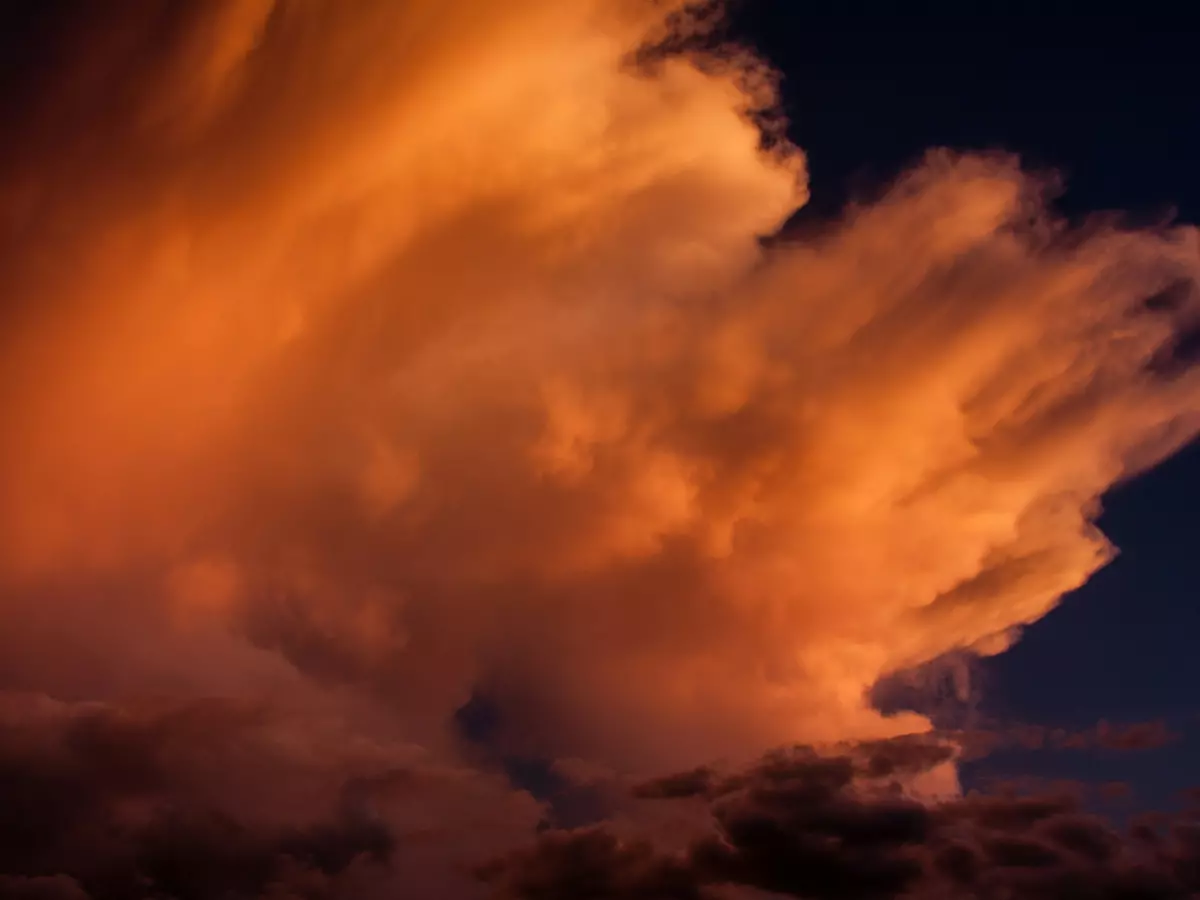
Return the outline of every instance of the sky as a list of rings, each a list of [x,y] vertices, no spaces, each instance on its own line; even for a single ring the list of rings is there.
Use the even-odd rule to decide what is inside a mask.
[[[673,0],[206,0],[60,1],[3,8],[0,177],[0,898],[496,898],[500,900],[1078,896],[1184,898],[1200,890],[1196,784],[1194,500],[1200,492],[1200,374],[1193,365],[1200,299],[1200,188],[1189,168],[1200,147],[1186,38],[1099,19],[1085,36],[1065,22],[806,12],[783,0],[699,5]]]

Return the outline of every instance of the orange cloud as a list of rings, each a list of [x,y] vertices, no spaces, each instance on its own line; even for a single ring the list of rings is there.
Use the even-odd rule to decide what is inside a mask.
[[[186,8],[152,2],[92,15],[63,40],[58,69],[3,175],[4,402],[0,416],[0,558],[6,643],[41,649],[13,655],[8,679],[21,687],[104,696],[152,691],[257,695],[341,686],[415,741],[443,744],[452,713],[482,684],[502,706],[506,740],[522,748],[634,767],[684,765],[791,741],[874,739],[925,728],[919,716],[882,717],[865,697],[878,678],[958,649],[995,653],[1102,565],[1114,551],[1092,524],[1105,490],[1167,456],[1195,434],[1200,395],[1194,371],[1162,363],[1195,314],[1196,234],[1189,228],[1125,230],[1103,222],[1071,230],[1046,208],[1048,186],[1005,157],[935,153],[881,197],[812,239],[778,234],[806,196],[803,152],[763,137],[757,114],[772,104],[770,76],[745,54],[641,53],[680,26],[681,3],[562,0],[315,3],[211,2]],[[49,643],[87,645],[93,662],[59,661]]]

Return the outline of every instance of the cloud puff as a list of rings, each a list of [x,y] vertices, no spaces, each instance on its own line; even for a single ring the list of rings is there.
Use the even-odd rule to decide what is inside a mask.
[[[78,5],[53,22],[22,88],[0,179],[0,686],[128,709],[152,693],[183,705],[211,695],[299,710],[341,708],[350,734],[420,744],[453,769],[458,762],[453,713],[477,693],[493,698],[500,751],[652,771],[786,743],[881,739],[927,727],[922,716],[883,716],[867,696],[880,678],[953,652],[995,653],[1114,552],[1092,524],[1106,489],[1170,454],[1195,434],[1199,392],[1181,340],[1195,324],[1196,234],[1189,228],[1128,229],[1103,220],[1072,229],[1052,215],[1052,183],[1003,156],[935,152],[883,195],[813,237],[790,237],[783,225],[806,198],[806,161],[773,120],[773,75],[742,49],[715,49],[683,2],[560,0],[314,3],[143,0],[114,9]]]

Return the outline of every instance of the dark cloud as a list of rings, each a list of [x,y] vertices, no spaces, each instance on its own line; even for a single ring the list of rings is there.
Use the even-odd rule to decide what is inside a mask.
[[[1112,781],[1092,782],[1078,779],[1028,775],[991,775],[975,773],[972,781],[982,793],[1009,796],[1061,797],[1090,808],[1094,806],[1105,807],[1117,804],[1127,804],[1134,796],[1133,785],[1124,781]]]
[[[889,740],[866,743],[858,748],[858,755],[865,759],[865,774],[872,778],[895,777],[923,772],[954,759],[956,755],[956,748],[950,743],[936,741],[925,735],[910,735]]]
[[[923,755],[910,739],[890,747],[880,743],[862,754],[822,757],[808,750],[774,755],[716,786],[707,773],[689,772],[642,787],[640,795],[667,798],[708,794],[711,834],[694,841],[683,855],[651,851],[644,843],[629,847],[601,831],[547,833],[535,847],[496,862],[482,872],[504,898],[644,897],[649,873],[669,871],[675,885],[686,884],[691,896],[716,896],[717,889],[746,888],[814,900],[849,898],[1072,898],[1165,900],[1192,896],[1200,887],[1200,828],[1187,817],[1162,817],[1124,834],[1107,821],[1087,813],[1070,795],[1022,796],[1015,793],[974,794],[938,802],[918,803],[878,760],[904,759],[914,775],[921,759],[928,768],[944,759],[934,744]],[[599,866],[605,867],[606,893],[579,893]],[[616,885],[630,885],[629,893],[621,894]]]
[[[962,748],[962,755],[968,758],[985,756],[997,751],[1013,749],[1026,750],[1090,751],[1103,750],[1123,752],[1157,751],[1179,739],[1179,735],[1163,720],[1117,723],[1101,720],[1092,727],[1073,729],[1024,723],[1007,724],[980,721],[971,729],[949,729],[943,732]]]
[[[1128,751],[1154,750],[1165,746],[1178,738],[1163,721],[1158,720],[1114,727],[1103,721],[1098,727],[1096,737],[1098,745],[1106,749]]]
[[[393,853],[393,835],[345,785],[329,797],[311,796],[295,807],[293,823],[258,815],[251,798],[220,790],[220,782],[237,785],[265,763],[287,771],[284,758],[270,759],[267,718],[257,711],[226,703],[208,703],[156,712],[130,713],[107,708],[92,708],[0,726],[0,896],[29,898],[108,897],[119,898],[158,897],[182,900],[260,895],[273,885],[316,878],[326,883],[357,866],[386,866]],[[287,778],[291,787],[315,789],[313,780]]]
[[[0,899],[5,900],[87,900],[88,896],[74,879],[63,875],[34,877],[30,878],[0,875]]]
[[[703,895],[696,875],[686,861],[661,855],[649,843],[623,841],[601,829],[592,828],[568,832],[555,832],[544,835],[533,849],[519,852],[503,862],[485,865],[478,870],[479,877],[494,886],[502,896],[548,900],[585,897],[589,900],[696,900]]]
[[[660,778],[635,786],[633,795],[645,799],[677,799],[706,795],[713,788],[713,773],[708,767],[700,767],[692,770]]]

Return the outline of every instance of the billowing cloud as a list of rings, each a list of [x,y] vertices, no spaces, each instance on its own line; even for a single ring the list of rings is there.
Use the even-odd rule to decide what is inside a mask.
[[[704,24],[674,0],[426,0],[137,2],[114,7],[66,6],[43,30],[41,50],[5,94],[11,133],[0,176],[0,687],[129,710],[153,697],[184,705],[213,696],[309,713],[338,709],[355,739],[417,744],[452,768],[460,764],[454,712],[483,693],[499,712],[492,740],[505,752],[649,771],[753,754],[778,743],[873,740],[924,729],[920,715],[883,716],[867,695],[880,678],[948,654],[997,652],[1112,555],[1092,523],[1105,490],[1170,454],[1196,433],[1200,388],[1176,342],[1195,324],[1196,234],[1188,227],[1126,230],[1103,220],[1071,229],[1049,210],[1053,183],[1004,156],[934,153],[879,198],[812,237],[789,237],[783,225],[807,198],[804,154],[781,137],[771,72],[744,51],[702,49]],[[58,883],[19,884],[19,891],[67,890]]]

